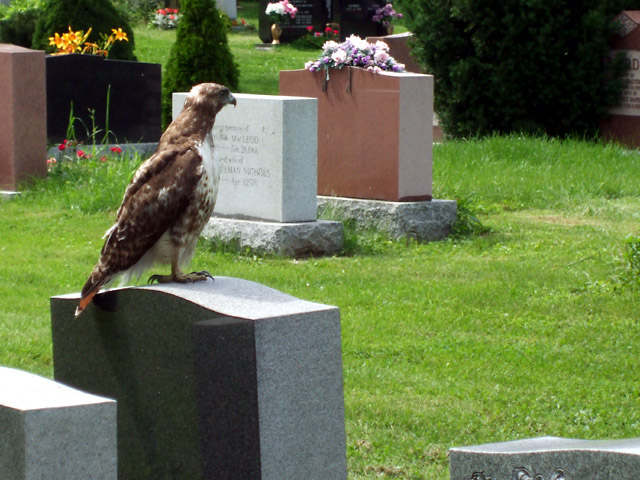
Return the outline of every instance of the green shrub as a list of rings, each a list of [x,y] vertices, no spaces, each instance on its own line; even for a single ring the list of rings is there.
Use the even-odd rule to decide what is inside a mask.
[[[134,50],[135,46],[133,32],[126,18],[116,10],[109,0],[48,0],[45,4],[42,14],[37,23],[32,46],[37,49],[43,49],[47,51],[55,51],[54,47],[49,46],[49,38],[56,32],[61,34],[68,31],[69,25],[74,30],[82,30],[86,32],[89,28],[93,29],[87,41],[94,42],[100,39],[100,34],[111,35],[111,28],[122,28],[127,34],[129,41],[115,42],[109,53],[109,59],[135,60]]]
[[[630,236],[625,240],[626,250],[626,257],[628,264],[628,279],[630,283],[640,284],[640,236]]]
[[[215,0],[184,0],[181,4],[181,17],[176,34],[176,41],[172,47],[169,59],[166,66],[163,84],[163,122],[165,126],[170,123],[171,111],[171,100],[172,92],[189,91],[193,85],[204,82],[214,82],[226,85],[231,89],[237,89],[240,71],[235,63],[227,41],[227,29],[216,7]]]
[[[39,8],[34,7],[27,9],[14,11],[0,21],[0,43],[4,43],[22,46],[23,47],[30,48],[32,44],[32,40],[40,13]]]
[[[621,88],[620,76],[624,68],[624,60],[619,58],[606,67],[604,59],[609,50],[608,39],[616,29],[611,20],[621,9],[617,0],[587,0],[580,2],[569,0],[401,0],[406,24],[415,34],[414,54],[435,78],[435,107],[445,131],[451,136],[468,136],[510,132],[544,133],[554,136],[594,134],[608,107],[617,103]]]

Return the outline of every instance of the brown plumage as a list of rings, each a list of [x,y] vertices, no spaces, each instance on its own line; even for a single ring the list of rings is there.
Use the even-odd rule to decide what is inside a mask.
[[[99,259],[82,290],[80,303],[76,310],[76,317],[82,312],[102,287],[121,275],[126,283],[133,275],[138,277],[155,263],[171,264],[171,275],[153,275],[149,281],[168,282],[189,282],[205,280],[211,276],[206,272],[183,274],[181,267],[190,261],[200,234],[214,209],[218,188],[220,169],[214,150],[212,131],[217,113],[227,104],[236,104],[236,100],[226,87],[212,83],[204,83],[196,86],[189,92],[182,111],[162,135],[155,153],[141,165],[126,189],[122,204],[118,210],[116,222],[105,234],[106,239]]]

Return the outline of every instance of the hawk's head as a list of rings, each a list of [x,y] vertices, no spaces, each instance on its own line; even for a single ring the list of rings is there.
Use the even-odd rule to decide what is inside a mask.
[[[184,110],[196,110],[216,114],[226,105],[231,104],[236,105],[236,100],[228,88],[223,85],[212,83],[204,83],[196,85],[192,88],[187,97],[184,106]]]

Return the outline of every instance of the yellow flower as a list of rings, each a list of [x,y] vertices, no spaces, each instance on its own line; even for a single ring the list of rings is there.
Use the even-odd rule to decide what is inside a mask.
[[[128,34],[121,29],[123,28],[119,28],[117,29],[112,29],[113,35],[115,35],[115,39],[119,41],[128,41],[127,35]]]
[[[62,39],[58,33],[55,33],[54,37],[49,37],[49,45],[54,45],[57,47],[55,48],[60,48],[62,44]]]

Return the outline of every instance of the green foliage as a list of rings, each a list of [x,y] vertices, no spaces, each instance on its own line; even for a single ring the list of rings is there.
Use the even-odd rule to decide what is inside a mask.
[[[239,78],[238,68],[234,61],[227,39],[227,28],[217,8],[214,0],[184,0],[181,5],[181,18],[177,28],[176,37],[164,74],[163,89],[163,125],[169,125],[171,114],[171,96],[173,92],[188,91],[196,84],[204,82],[214,82],[226,85],[233,90],[237,89]]]
[[[10,13],[4,18],[0,20],[0,43],[4,43],[22,46],[26,48],[30,48],[32,44],[32,40],[41,11],[36,6],[26,9],[15,10]]]
[[[122,28],[127,34],[129,41],[121,41],[114,44],[109,53],[109,59],[135,60],[134,50],[135,46],[133,31],[126,18],[111,4],[110,0],[95,1],[91,0],[47,0],[42,14],[37,23],[33,41],[33,48],[42,49],[49,51],[54,51],[55,47],[49,46],[49,38],[56,33],[67,33],[69,25],[74,30],[82,30],[86,32],[89,28],[93,30],[87,41],[94,42],[100,39],[100,34],[110,35],[113,28]]]
[[[625,242],[626,251],[625,254],[628,265],[628,281],[633,284],[640,285],[640,236],[629,235]]]
[[[609,52],[608,40],[616,29],[611,20],[621,10],[618,0],[590,0],[583,2],[561,0],[403,0],[406,23],[415,34],[415,55],[435,78],[435,108],[448,135],[459,137],[509,132],[543,133],[554,136],[594,134],[609,105],[617,103],[621,87],[620,76],[625,68],[621,57],[605,66],[603,60]]]

